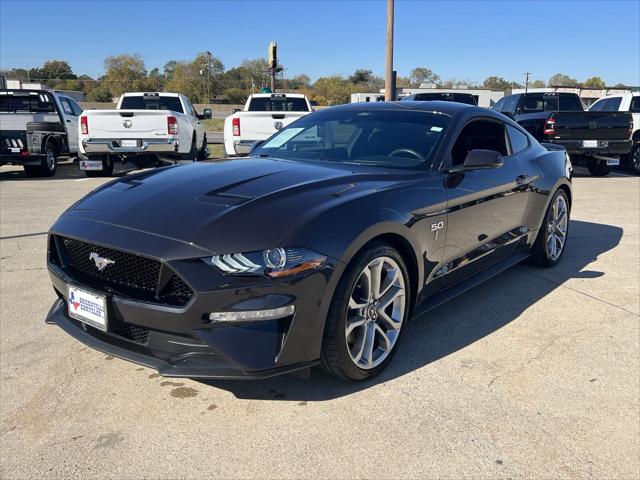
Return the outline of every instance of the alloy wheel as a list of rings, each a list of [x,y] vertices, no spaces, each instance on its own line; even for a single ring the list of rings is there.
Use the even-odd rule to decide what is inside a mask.
[[[52,148],[48,148],[46,151],[46,164],[49,171],[53,171],[55,169],[56,163],[55,154]]]
[[[553,204],[549,216],[547,226],[547,253],[550,260],[555,262],[561,255],[565,245],[568,223],[568,211],[566,199],[563,195],[558,195]]]
[[[631,164],[632,168],[636,173],[640,173],[640,146],[636,146],[633,150],[631,156]]]
[[[355,365],[364,370],[369,370],[381,364],[391,353],[398,339],[404,318],[407,300],[405,281],[398,263],[392,258],[384,256],[372,260],[361,272],[350,295],[345,326],[345,334],[348,352]]]

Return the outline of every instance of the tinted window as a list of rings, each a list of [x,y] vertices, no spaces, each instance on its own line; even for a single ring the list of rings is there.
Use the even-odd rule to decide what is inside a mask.
[[[559,95],[560,100],[559,105],[561,111],[583,111],[582,104],[578,96],[569,94],[570,95]]]
[[[470,151],[477,149],[492,150],[500,152],[504,156],[508,155],[504,131],[504,124],[499,122],[484,120],[476,120],[465,126],[459,136],[451,151],[452,166],[462,165]]]
[[[607,101],[606,99],[602,99],[597,101],[589,108],[589,111],[603,111]]]
[[[141,110],[168,110],[180,113],[184,113],[179,97],[172,97],[153,95],[143,96],[127,96],[123,97],[120,109]]]
[[[260,97],[252,99],[249,106],[248,111],[309,111],[306,100],[303,98],[294,98],[282,96],[283,97]]]
[[[527,136],[523,133],[517,129],[507,124],[507,129],[511,145],[512,154],[515,154],[525,149],[529,146],[529,141]]]
[[[449,116],[424,112],[415,112],[379,110],[359,110],[329,109],[314,113],[295,122],[272,137],[260,148],[251,154],[261,156],[272,156],[300,161],[325,161],[393,168],[422,168],[426,165],[430,165],[432,157],[449,123]]]
[[[613,97],[609,99],[608,100],[606,106],[606,111],[617,111],[619,110],[622,99],[622,97]]]
[[[495,110],[500,112],[504,111],[504,108],[503,108],[506,102],[507,98],[508,97],[504,97],[498,101],[495,105],[494,108]]]
[[[519,95],[510,95],[512,96],[505,97],[505,102],[502,108],[501,112],[513,114],[515,111],[517,107],[520,97]]]
[[[633,96],[630,105],[630,112],[640,112],[640,96]]]
[[[527,113],[550,111],[555,111],[559,110],[559,99],[557,95],[539,94],[526,94],[524,100],[522,110]]]
[[[73,109],[76,116],[78,116],[82,113],[82,109],[79,105],[79,104],[74,101],[73,99],[69,99],[69,101]]]
[[[56,113],[55,107],[49,94],[41,93],[35,95],[31,95],[27,94],[0,95],[0,112],[5,112],[20,113],[24,112],[35,113]]]

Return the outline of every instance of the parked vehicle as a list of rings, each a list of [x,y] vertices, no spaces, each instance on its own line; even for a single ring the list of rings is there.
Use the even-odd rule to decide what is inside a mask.
[[[235,113],[225,119],[224,126],[224,141],[225,155],[231,157],[247,155],[251,149],[254,142],[264,140],[292,122],[312,112],[312,107],[306,96],[299,94],[272,93],[270,94],[254,94],[249,96],[243,110]]]
[[[206,133],[200,119],[211,118],[211,110],[206,109],[202,115],[197,114],[193,106],[185,95],[174,93],[137,92],[123,94],[115,110],[86,110],[80,119],[79,131],[80,147],[79,145],[80,169],[85,171],[87,176],[107,176],[112,174],[114,161],[131,161],[138,166],[145,166],[157,161],[172,162],[179,160],[205,160],[208,156]]]
[[[543,268],[558,264],[566,247],[572,198],[570,161],[565,151],[553,145],[549,152],[515,122],[491,110],[450,102],[381,102],[352,104],[317,111],[278,132],[245,159],[218,163],[193,163],[132,175],[98,188],[65,212],[49,232],[48,268],[57,297],[46,319],[94,349],[157,369],[161,375],[214,378],[252,378],[267,377],[319,364],[329,373],[343,379],[362,380],[381,372],[395,354],[409,318],[436,306],[525,259]]]
[[[455,92],[428,92],[426,93],[416,93],[402,98],[402,101],[431,101],[435,100],[457,102],[477,106],[477,100],[475,96],[469,93]]]
[[[31,177],[41,177],[52,176],[56,173],[58,157],[62,155],[76,155],[78,148],[77,126],[79,114],[83,111],[74,100],[60,93],[46,90],[22,90],[2,89],[0,93],[0,165],[9,164],[22,165],[26,174]]]
[[[632,126],[631,114],[620,112],[597,112],[585,111],[577,93],[550,92],[548,93],[536,93],[516,94],[504,97],[497,103],[494,109],[514,119],[535,137],[539,142],[549,142],[564,146],[574,162],[585,160],[591,175],[603,176],[608,174],[612,165],[619,165],[621,155],[628,154],[631,148],[630,138]]]
[[[630,152],[625,158],[629,166],[638,174],[640,174],[640,92],[629,92],[603,97],[590,106],[589,111],[592,112],[596,111],[607,112],[615,111],[624,112],[628,112],[632,115],[633,123],[633,130],[631,134],[632,147]]]

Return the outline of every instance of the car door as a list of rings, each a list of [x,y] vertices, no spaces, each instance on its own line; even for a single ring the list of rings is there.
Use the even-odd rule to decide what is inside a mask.
[[[525,220],[527,204],[529,199],[528,186],[534,179],[520,153],[512,150],[505,123],[496,118],[476,118],[465,124],[452,144],[448,157],[445,161],[445,183],[447,191],[447,235],[442,267],[438,275],[446,276],[445,284],[451,284],[513,254],[519,243],[526,233]],[[446,173],[448,167],[462,165],[467,154],[474,149],[496,150],[503,155],[503,165],[498,168],[467,170]]]
[[[68,147],[70,152],[78,152],[78,114],[75,112],[70,99],[61,95],[58,99],[59,99],[63,119],[63,123],[67,132]]]

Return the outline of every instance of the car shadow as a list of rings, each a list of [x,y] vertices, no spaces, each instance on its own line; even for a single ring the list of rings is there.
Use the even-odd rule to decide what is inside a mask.
[[[570,224],[570,235],[566,250],[560,263],[552,269],[541,269],[524,264],[510,269],[442,306],[414,318],[409,322],[398,353],[382,373],[370,380],[353,383],[341,381],[328,376],[316,369],[312,369],[306,376],[294,374],[254,381],[202,381],[203,384],[229,391],[237,398],[248,399],[279,400],[305,402],[330,400],[354,393],[392,380],[426,366],[462,349],[495,332],[519,317],[521,313],[571,278],[595,278],[603,276],[604,272],[584,269],[602,254],[615,248],[619,244],[624,229],[615,226],[572,220]]]
[[[60,161],[55,175],[51,177],[28,177],[21,166],[17,166],[11,169],[4,169],[0,170],[0,181],[47,181],[51,180],[80,179],[88,178],[84,172],[79,167],[75,158]],[[141,170],[129,165],[123,166],[118,163],[111,177],[114,178],[121,177],[135,171]]]

